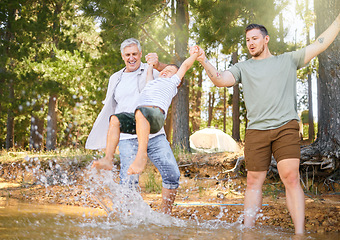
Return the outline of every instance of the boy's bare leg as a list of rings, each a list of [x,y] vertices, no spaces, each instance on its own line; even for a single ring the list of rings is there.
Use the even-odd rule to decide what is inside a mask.
[[[177,189],[167,189],[163,187],[162,190],[162,199],[161,208],[161,212],[165,214],[171,214],[172,210],[173,203],[174,203],[177,192]]]
[[[96,161],[94,161],[91,167],[94,168],[107,170],[111,170],[113,167],[113,160],[117,145],[118,145],[120,136],[120,123],[117,117],[113,115],[114,116],[111,116],[109,124],[109,128],[107,136],[107,140],[105,152],[105,157],[102,158]]]
[[[128,173],[129,175],[134,174],[140,174],[144,169],[146,165],[147,161],[147,149],[150,131],[150,125],[148,121],[141,112],[140,110],[136,110],[135,114],[136,124],[136,130],[138,142],[138,150],[135,159],[128,169]]]

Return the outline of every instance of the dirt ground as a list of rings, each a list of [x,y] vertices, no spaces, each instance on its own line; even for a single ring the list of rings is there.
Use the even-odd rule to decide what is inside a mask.
[[[242,221],[243,203],[246,179],[242,166],[239,174],[225,172],[234,167],[238,155],[220,153],[218,154],[196,154],[187,159],[186,155],[180,158],[181,181],[172,214],[180,219],[221,220],[228,222]],[[0,175],[0,199],[10,198],[44,204],[55,203],[69,205],[82,205],[78,198],[83,195],[81,184],[75,188],[56,185],[47,187],[29,183],[25,177],[25,170],[19,167],[14,167],[13,163],[6,165],[2,164]],[[312,233],[339,232],[340,207],[339,184],[334,182],[331,187],[322,183],[324,182],[312,182],[319,187],[317,195],[305,190],[306,205],[306,230]],[[257,220],[257,224],[281,227],[293,231],[293,224],[285,204],[285,197],[284,188],[278,177],[269,174],[263,188],[263,207]],[[157,171],[150,163],[146,170],[141,176],[141,193],[144,199],[153,209],[158,210],[160,206],[161,196],[159,191],[150,191],[146,185],[150,175],[154,176],[155,185],[160,186],[161,180]],[[92,199],[88,199],[89,205],[93,207],[101,207]],[[78,169],[85,166],[78,165]]]

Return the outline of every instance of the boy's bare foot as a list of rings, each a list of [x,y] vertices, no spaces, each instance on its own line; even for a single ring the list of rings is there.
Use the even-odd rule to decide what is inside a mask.
[[[142,173],[142,172],[145,168],[147,161],[147,154],[139,154],[137,153],[135,160],[133,162],[130,166],[127,172],[129,175],[138,174]]]
[[[112,160],[108,159],[104,157],[105,158],[98,159],[100,160],[95,160],[92,165],[91,168],[97,168],[98,170],[102,169],[107,170],[112,170],[113,166],[113,164]]]

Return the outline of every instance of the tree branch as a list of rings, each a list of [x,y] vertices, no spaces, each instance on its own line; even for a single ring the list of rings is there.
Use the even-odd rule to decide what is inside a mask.
[[[140,26],[141,30],[145,33],[147,37],[151,39],[157,46],[158,47],[165,53],[169,56],[171,57],[171,55],[160,45],[158,41],[153,38],[145,29],[143,26]]]

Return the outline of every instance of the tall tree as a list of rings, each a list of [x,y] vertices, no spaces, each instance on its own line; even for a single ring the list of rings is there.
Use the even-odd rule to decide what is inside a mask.
[[[302,80],[305,76],[307,79],[307,96],[308,104],[307,102],[308,108],[308,138],[310,142],[314,141],[315,134],[314,129],[313,103],[312,88],[312,79],[313,65],[309,64],[305,70],[299,70],[300,72],[304,72],[307,74],[302,74]],[[306,26],[306,45],[310,45],[310,29],[312,26],[314,21],[312,12],[309,8],[309,0],[307,0],[303,3],[302,1],[301,3],[297,2],[297,11],[301,17],[304,21]]]
[[[189,89],[188,80],[184,77],[182,86],[179,88],[178,93],[174,99],[172,107],[173,119],[173,143],[174,147],[178,147],[185,150],[189,151]],[[175,61],[177,65],[181,65],[181,64],[185,59],[188,52],[188,45],[189,33],[188,29],[189,23],[188,0],[177,0],[176,3],[175,44],[176,59]]]
[[[307,81],[308,83],[308,122],[309,120],[308,129],[309,129],[308,133],[309,139],[311,142],[314,141],[315,134],[314,129],[314,125],[313,106],[312,85],[312,78],[311,71],[308,71]],[[307,31],[306,38],[306,44],[309,45],[310,43],[310,31],[311,23],[307,21],[306,22],[306,27]],[[309,8],[309,0],[307,0],[306,3],[306,18],[309,19],[310,19],[311,14]]]
[[[21,58],[19,52],[18,54],[19,44],[16,43],[18,36],[18,30],[23,30],[18,22],[21,22],[20,17],[20,9],[21,1],[15,0],[17,1],[2,1],[0,4],[0,40],[1,72],[1,79],[2,85],[5,90],[4,94],[1,94],[3,105],[3,110],[7,111],[6,130],[6,149],[14,148],[14,143],[15,111],[14,113],[15,103],[15,92],[14,88],[18,82],[18,79],[14,71],[16,64],[17,60]]]
[[[236,84],[233,88],[232,107],[232,112],[233,123],[232,132],[232,136],[234,140],[239,142],[240,140],[240,95],[239,84]],[[236,64],[238,61],[238,55],[236,50],[232,55],[232,64]]]
[[[216,98],[215,97],[216,87],[212,87],[209,89],[211,89],[208,93],[208,119],[207,126],[209,127],[211,126],[214,114],[214,110],[215,102]]]
[[[201,113],[202,97],[203,71],[202,67],[200,66],[196,66],[194,63],[194,68],[197,69],[198,74],[197,75],[197,76],[191,78],[191,82],[190,87],[191,85],[190,104],[190,119],[192,126],[192,132],[194,132],[200,129],[201,121]]]
[[[102,81],[97,76],[98,69],[93,69],[93,75],[90,71],[91,62],[99,58],[97,49],[99,45],[98,34],[95,30],[93,19],[85,18],[79,10],[79,0],[55,1],[47,1],[35,0],[25,1],[19,0],[17,1],[1,1],[0,6],[1,36],[0,40],[1,82],[5,84],[6,93],[1,95],[1,113],[12,112],[14,131],[0,129],[0,143],[4,146],[3,136],[15,136],[10,140],[20,147],[41,148],[43,143],[42,139],[45,127],[44,120],[48,112],[49,99],[59,103],[57,107],[52,107],[47,120],[55,120],[51,125],[48,138],[53,141],[47,141],[48,149],[56,148],[56,139],[69,139],[73,143],[77,138],[75,134],[87,134],[90,127],[86,120],[92,118],[101,103],[96,99],[103,95],[97,90],[99,85]],[[8,32],[10,20],[9,9],[18,9],[14,16],[14,23],[11,28],[11,40],[7,41],[5,37]],[[12,82],[12,95],[13,100],[9,101],[11,92],[6,92]],[[5,121],[2,113],[0,119],[1,127]],[[57,119],[55,113],[60,114]],[[84,112],[86,108],[89,113]],[[86,139],[79,137],[82,141]]]
[[[340,143],[340,100],[339,96],[340,86],[340,41],[335,40],[326,50],[318,56],[319,62],[318,91],[318,129],[317,140],[310,146],[302,150],[302,160],[321,160],[323,167],[327,169],[327,165],[331,169],[339,169]],[[336,0],[331,0],[326,2],[319,0],[315,0],[314,5],[316,16],[316,26],[315,24],[316,35],[321,34],[334,20],[339,13],[340,9],[340,2]]]

